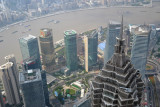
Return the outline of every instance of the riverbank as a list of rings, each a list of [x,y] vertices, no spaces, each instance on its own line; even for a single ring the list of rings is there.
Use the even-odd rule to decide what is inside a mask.
[[[95,29],[99,27],[99,26],[106,27],[109,21],[110,20],[119,21],[121,20],[121,16],[122,12],[124,16],[124,21],[125,25],[132,24],[143,24],[144,22],[147,24],[159,24],[160,22],[159,17],[160,19],[160,2],[155,2],[157,3],[154,3],[152,8],[124,8],[126,7],[120,8],[115,7],[103,8],[89,9],[85,10],[73,11],[61,13],[54,15],[49,16],[45,16],[42,18],[31,20],[24,22],[21,26],[20,23],[15,24],[17,25],[7,27],[9,28],[2,32],[0,32],[0,40],[3,40],[3,42],[0,42],[0,64],[6,63],[5,62],[4,57],[9,54],[15,54],[18,63],[19,62],[20,62],[22,58],[21,55],[18,39],[19,38],[25,35],[30,34],[31,34],[38,37],[40,33],[40,29],[43,28],[51,28],[53,31],[53,36],[54,42],[55,42],[64,38],[63,33],[65,30],[72,29],[76,30],[78,34],[79,33],[84,32],[90,29]],[[56,20],[60,22],[59,23],[55,23],[53,22],[47,23],[52,20]],[[29,27],[24,27],[27,26]]]

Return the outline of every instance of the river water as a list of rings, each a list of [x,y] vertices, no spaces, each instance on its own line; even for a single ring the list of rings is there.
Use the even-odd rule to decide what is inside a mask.
[[[0,32],[0,40],[3,40],[3,42],[0,42],[0,65],[4,63],[5,63],[4,57],[9,54],[14,54],[17,60],[17,62],[21,62],[22,58],[19,45],[18,38],[28,34],[31,34],[35,36],[39,36],[41,27],[42,28],[52,28],[53,32],[53,38],[55,43],[57,41],[64,38],[63,32],[66,30],[73,29],[77,31],[77,33],[79,33],[92,29],[98,28],[99,26],[106,27],[110,19],[111,20],[116,21],[120,21],[121,19],[121,15],[123,12],[124,18],[124,23],[125,25],[132,24],[145,24],[143,23],[150,24],[160,24],[160,2],[154,2],[152,8],[143,8],[145,7],[137,8],[121,8],[115,7],[105,8],[101,8],[82,10],[72,12],[64,13],[52,16],[39,19],[27,22],[26,22],[22,25],[15,25],[10,27],[6,30],[2,32]],[[60,21],[60,22],[56,24],[53,22],[47,23],[52,20],[56,20]],[[25,27],[26,25],[30,25],[29,27]],[[32,29],[29,31],[27,30]],[[16,31],[18,32],[13,32]]]

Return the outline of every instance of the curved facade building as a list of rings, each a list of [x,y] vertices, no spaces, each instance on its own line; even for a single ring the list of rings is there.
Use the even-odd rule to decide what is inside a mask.
[[[46,28],[42,29],[40,31],[39,41],[40,39],[40,45],[42,58],[42,62],[44,69],[48,72],[52,71],[53,70],[54,62],[55,64],[54,55],[54,51],[53,40],[52,29]]]
[[[76,31],[72,30],[68,30],[64,32],[64,35],[65,47],[66,54],[65,58],[66,56],[67,68],[70,70],[68,71],[73,71],[77,70],[77,48],[76,35],[77,35]]]
[[[131,61],[135,68],[138,69],[139,69],[143,79],[144,79],[145,75],[146,66],[147,60],[148,51],[149,43],[150,35],[150,31],[149,26],[144,25],[140,25],[142,26],[137,27],[133,33],[132,31],[133,35],[133,41],[131,53]]]

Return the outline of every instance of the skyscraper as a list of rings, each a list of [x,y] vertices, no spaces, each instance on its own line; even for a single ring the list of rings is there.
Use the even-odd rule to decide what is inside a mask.
[[[150,30],[149,26],[145,25],[140,25],[142,26],[137,27],[133,33],[132,31],[133,35],[133,41],[131,53],[131,61],[135,68],[138,69],[139,69],[143,79],[144,79],[146,66],[147,60],[148,50],[149,44],[150,34]]]
[[[0,107],[5,107],[3,100],[3,97],[1,93],[1,89],[0,92]]]
[[[44,68],[47,72],[52,71],[55,63],[54,58],[54,51],[53,40],[52,29],[45,28],[40,30],[40,35],[39,37],[41,50],[42,58],[42,63],[44,67]]]
[[[22,56],[23,60],[23,62],[24,64],[30,62],[28,63],[33,62],[30,64],[34,64],[34,65],[32,69],[37,69],[35,68],[41,69],[41,63],[40,56],[39,52],[38,41],[36,37],[31,35],[27,35],[19,39],[19,42]]]
[[[24,107],[45,107],[45,100],[43,88],[43,84],[41,76],[41,74],[40,70],[34,69],[36,70],[29,70],[24,72],[20,72],[19,76],[20,86],[22,91],[22,95],[23,99]]]
[[[94,31],[92,34],[84,37],[84,42],[85,46],[84,44],[85,48],[85,69],[88,73],[89,68],[97,63],[97,53],[98,39],[98,35],[97,31]]]
[[[76,34],[77,36],[76,31],[72,30],[68,30],[64,32],[64,38],[65,44],[66,58],[67,66],[69,70],[69,71],[73,71],[77,70],[77,49],[76,36]]]
[[[114,46],[116,43],[116,37],[119,37],[120,31],[120,23],[114,22],[115,21],[110,21],[108,27],[107,32],[106,43],[104,53],[104,64],[105,64],[109,61],[112,56],[114,52]]]
[[[44,6],[44,0],[41,0],[41,2]]]
[[[144,89],[144,84],[142,80],[141,81],[141,76],[138,70],[134,69],[134,68],[129,59],[125,54],[125,45],[123,37],[122,39],[123,31],[123,26],[121,29],[120,38],[117,38],[117,41],[115,47],[115,51],[112,57],[104,66],[102,70],[95,78],[91,83],[92,91],[91,98],[92,96],[92,107],[139,107],[140,105],[142,95],[143,87]]]
[[[16,60],[14,55],[12,54],[7,56],[6,55],[5,60],[8,62],[12,62],[13,64],[14,70],[15,68],[14,73],[16,77],[15,80],[16,80],[16,84],[19,84],[19,72],[18,72]]]
[[[50,107],[49,96],[47,82],[46,75],[46,71],[42,70],[41,72],[41,76],[43,85],[43,88],[45,100],[45,104],[49,107]],[[37,70],[38,70],[38,69],[37,68]]]
[[[20,97],[19,88],[19,84],[17,84],[17,76],[15,72],[16,72],[16,70],[13,63],[12,62],[8,62],[5,64],[0,66],[0,73],[2,80],[4,88],[6,95],[7,100],[10,105],[15,105],[20,103]]]

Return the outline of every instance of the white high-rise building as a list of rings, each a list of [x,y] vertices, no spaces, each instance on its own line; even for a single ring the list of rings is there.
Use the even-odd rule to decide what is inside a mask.
[[[17,76],[16,72],[15,74],[16,70],[13,63],[12,62],[8,62],[5,64],[0,66],[0,74],[4,88],[7,100],[10,105],[15,105],[20,103],[20,97],[19,88],[19,84],[17,84]]]

